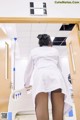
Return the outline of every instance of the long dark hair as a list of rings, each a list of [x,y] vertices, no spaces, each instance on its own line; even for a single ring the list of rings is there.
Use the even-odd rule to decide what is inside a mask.
[[[51,39],[49,35],[47,34],[40,34],[36,37],[39,39],[39,46],[47,46],[52,45]]]

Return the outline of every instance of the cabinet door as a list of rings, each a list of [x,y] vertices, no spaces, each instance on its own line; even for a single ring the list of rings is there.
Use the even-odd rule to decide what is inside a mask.
[[[76,25],[75,25],[69,36],[66,41],[67,45],[68,55],[70,68],[70,72],[72,81],[73,91],[73,97],[75,105],[76,113],[77,120],[80,120],[80,42],[78,30],[78,26]]]
[[[0,112],[7,112],[8,108],[8,105],[10,93],[10,87],[11,73],[11,63],[10,50],[9,46],[6,42],[2,41],[0,41]]]

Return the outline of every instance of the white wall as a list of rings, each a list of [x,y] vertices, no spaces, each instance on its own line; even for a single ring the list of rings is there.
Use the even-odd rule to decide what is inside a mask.
[[[53,17],[60,18],[65,18],[63,17],[68,18],[80,18],[80,13],[79,15],[80,8],[80,4],[79,2],[79,4],[66,4],[68,3],[64,4],[55,4],[54,2],[55,0],[34,0],[30,1],[32,0],[0,0],[0,17],[31,17],[33,16],[30,16],[29,6],[29,2],[31,1],[32,2],[36,2],[34,1],[39,2],[43,1],[41,2],[45,2],[47,3],[47,7],[48,15],[45,17],[51,17],[55,18]],[[63,1],[73,1],[73,0],[62,0]],[[80,2],[80,1],[80,0],[75,0],[74,1],[78,1]],[[61,1],[61,0],[57,0],[55,1]]]
[[[24,75],[27,63],[27,60],[22,59],[18,59],[14,62],[16,63],[15,66],[16,69],[15,74],[15,89],[18,90],[23,88],[24,86]]]

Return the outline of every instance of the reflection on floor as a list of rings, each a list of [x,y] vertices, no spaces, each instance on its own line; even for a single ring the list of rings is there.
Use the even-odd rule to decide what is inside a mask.
[[[17,116],[15,120],[36,120],[36,116],[34,115],[21,115]],[[64,117],[64,120],[76,120],[72,117]],[[51,114],[50,116],[50,120],[52,120]]]

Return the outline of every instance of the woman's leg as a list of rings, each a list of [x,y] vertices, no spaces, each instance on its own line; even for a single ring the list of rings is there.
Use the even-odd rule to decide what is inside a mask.
[[[65,94],[61,93],[61,89],[57,89],[57,90],[51,92],[51,98],[52,108],[52,112],[53,120],[63,120],[64,112],[64,95]]]
[[[44,92],[40,93],[36,96],[35,103],[35,108],[37,119],[38,120],[49,120],[48,107],[48,93],[42,93]]]

